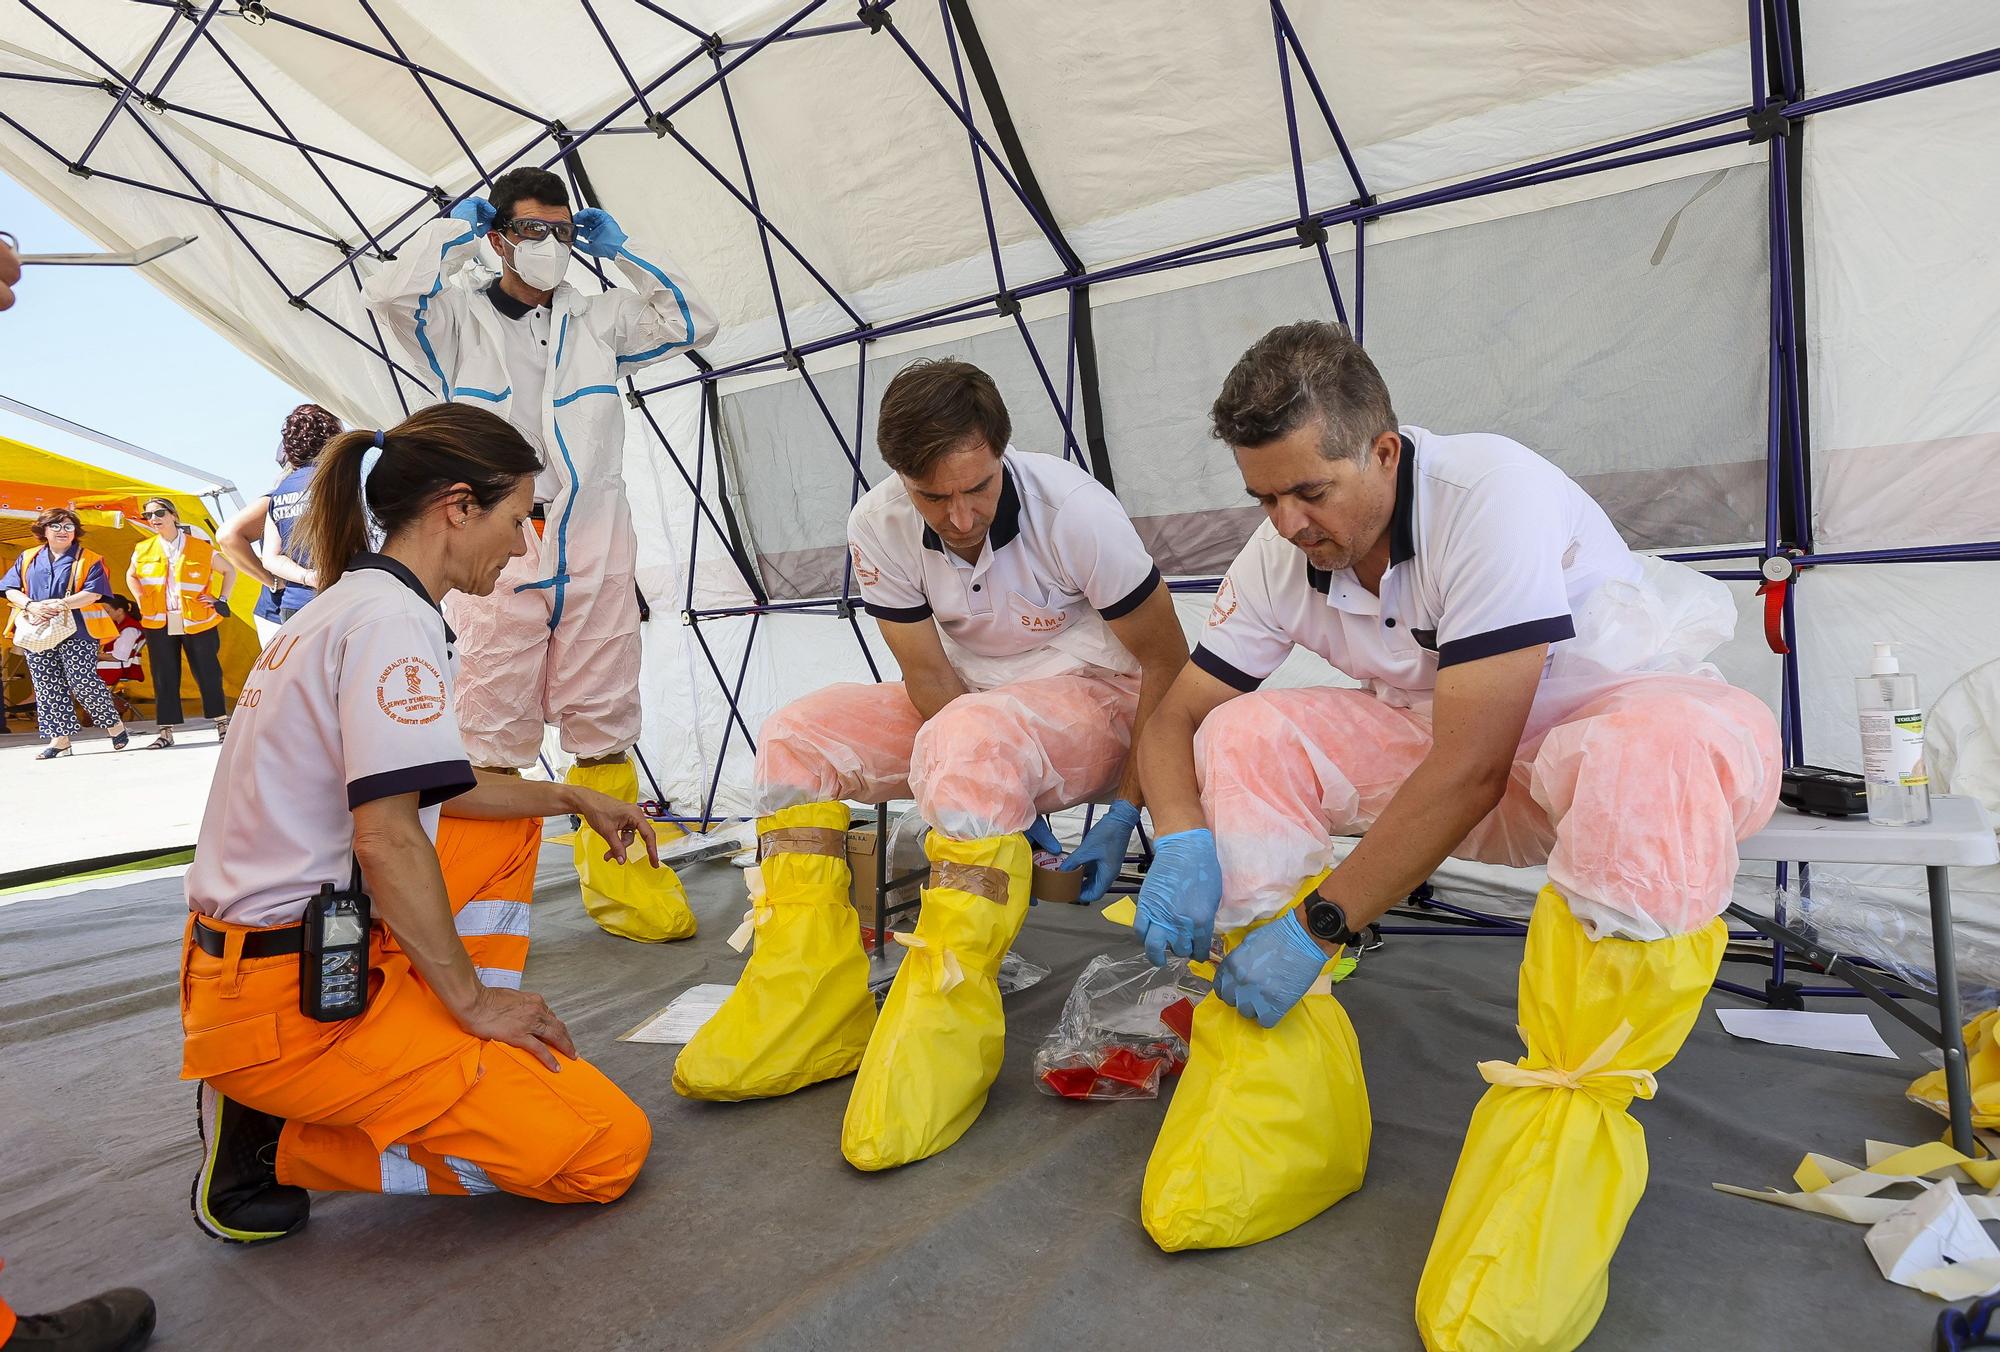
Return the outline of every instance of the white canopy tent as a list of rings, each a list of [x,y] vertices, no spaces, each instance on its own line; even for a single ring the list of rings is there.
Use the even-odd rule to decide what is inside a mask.
[[[2000,251],[1991,223],[2000,217],[2000,12],[1980,0],[1891,7],[1860,0],[1671,0],[1657,4],[1220,0],[885,0],[865,5],[740,0],[424,3],[420,0],[0,0],[0,166],[110,248],[186,232],[199,242],[147,268],[156,283],[270,369],[356,424],[385,425],[431,397],[419,373],[394,367],[358,295],[377,255],[514,163],[552,165],[633,232],[666,243],[722,315],[722,334],[697,363],[650,369],[631,398],[626,472],[642,543],[647,761],[678,808],[748,811],[749,738],[774,706],[832,679],[867,679],[887,655],[849,606],[842,523],[857,486],[885,472],[872,447],[872,411],[889,376],[916,353],[956,352],[991,369],[1008,394],[1022,448],[1071,454],[1116,488],[1183,595],[1189,627],[1253,517],[1202,415],[1234,355],[1270,325],[1312,315],[1349,319],[1384,369],[1404,420],[1440,430],[1500,430],[1549,455],[1593,491],[1637,546],[1691,554],[1738,585],[1745,620],[1719,664],[1783,712],[1794,756],[1840,766],[1859,760],[1851,684],[1874,640],[1895,640],[1931,695],[2000,656]],[[1757,569],[1774,556],[1795,566],[1778,623],[1795,651],[1788,663],[1767,644]],[[1328,679],[1301,657],[1279,679]]]

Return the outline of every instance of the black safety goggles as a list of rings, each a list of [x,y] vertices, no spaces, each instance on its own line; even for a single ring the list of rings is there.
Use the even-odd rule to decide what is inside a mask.
[[[534,218],[515,218],[504,224],[503,230],[524,240],[537,242],[552,237],[565,244],[573,243],[576,230],[571,222],[545,220]]]

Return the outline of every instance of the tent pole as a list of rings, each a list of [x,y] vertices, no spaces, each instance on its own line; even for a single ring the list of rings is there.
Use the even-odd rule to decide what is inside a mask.
[[[246,505],[235,484],[194,466],[139,447],[133,444],[4,395],[0,395],[0,408],[41,424],[197,480],[228,496],[239,511]]]
[[[179,21],[180,14],[177,9],[172,12],[135,72],[129,79],[118,77],[121,87],[112,107],[75,161],[77,167],[87,167],[88,158],[98,147],[117,119],[124,111],[141,80]],[[211,0],[211,11],[219,1]]]
[[[1309,220],[1322,225],[1343,224],[1639,164],[1749,141],[1748,130],[1681,143],[1597,163],[1578,164],[1617,149],[1656,142],[1745,117],[1747,110],[1736,110],[1600,147],[1581,151],[1407,198],[1380,202],[1372,206],[1351,205],[1316,213]],[[1171,264],[1210,261],[1218,249],[1296,229],[1297,221],[1284,221],[1177,248],[1152,257],[1072,276],[1060,276],[1014,288],[1013,297],[1022,299],[1164,269]],[[985,297],[960,302],[895,323],[871,326],[867,336],[880,338],[937,322],[977,317],[963,313],[989,302]],[[786,352],[766,353],[715,371],[717,378],[740,374],[784,360]],[[854,342],[860,334],[850,332],[798,345],[794,354],[804,356]],[[674,388],[675,382],[642,390],[646,395]],[[1270,241],[1269,248],[1289,247],[1293,240]]]
[[[1288,42],[1292,53],[1326,123],[1355,188],[1357,197],[1366,202],[1371,196],[1361,173],[1295,26],[1281,0],[1272,0],[1272,9],[1282,42]]]
[[[1301,240],[1312,244],[1320,261],[1337,320],[1344,326],[1349,325],[1348,317],[1326,245],[1326,227],[1306,224],[1311,211],[1302,156],[1302,147],[1291,75],[1290,57],[1285,37],[1284,20],[1277,0],[1272,0],[1271,10],[1278,68],[1299,218],[1298,232]]]

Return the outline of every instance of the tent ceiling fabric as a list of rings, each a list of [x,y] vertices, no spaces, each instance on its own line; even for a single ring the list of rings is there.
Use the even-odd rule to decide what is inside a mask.
[[[554,123],[583,140],[573,160],[631,232],[665,242],[722,314],[713,410],[686,362],[649,370],[646,408],[629,412],[627,468],[654,621],[646,641],[647,745],[700,747],[688,765],[655,764],[674,798],[743,809],[749,765],[719,686],[740,687],[745,723],[832,673],[871,674],[848,626],[822,617],[711,618],[691,630],[671,623],[676,610],[746,606],[755,596],[730,551],[738,534],[776,593],[837,593],[850,451],[872,477],[871,410],[892,371],[919,351],[975,352],[998,368],[1031,449],[1083,448],[1082,392],[1061,252],[1000,170],[1009,155],[943,0],[892,0],[882,32],[858,22],[853,0],[591,0],[577,4],[306,0],[197,2],[191,17],[162,0],[0,0],[0,166],[110,248],[186,232],[199,242],[147,268],[148,278],[279,376],[359,425],[382,425],[432,398],[417,372],[391,373],[357,291],[374,247],[394,248],[448,201],[510,162],[559,164]],[[1160,0],[1147,4],[967,1],[1050,221],[1090,274],[1104,438],[1120,493],[1170,567],[1211,572],[1246,520],[1200,414],[1233,353],[1270,323],[1332,312],[1329,273],[1350,310],[1366,297],[1367,331],[1409,421],[1510,432],[1546,451],[1598,493],[1636,544],[1666,547],[1764,543],[1773,145],[1749,138],[1753,5],[1736,0],[1541,4]],[[1803,137],[1804,378],[1818,548],[1901,549],[2000,539],[2000,271],[1991,229],[2000,191],[1988,130],[2000,116],[2000,78],[1980,77],[1814,115]],[[1799,613],[1827,629],[1805,651],[1804,738],[1820,760],[1853,759],[1843,664],[1858,632],[1833,598],[1872,599],[1918,584],[1987,610],[1945,634],[1889,632],[1926,647],[1931,690],[2000,651],[1983,563],[1850,568]],[[1982,0],[1940,0],[1917,11],[1860,0],[1805,0],[1795,7],[1808,98],[2000,49],[2000,10]],[[1453,184],[1630,140],[1622,167],[1469,195]],[[1361,194],[1317,102],[1324,92],[1365,189],[1394,209],[1360,229],[1337,219],[1320,253],[1290,232],[1301,211],[1340,213]],[[1746,596],[1746,625],[1724,665],[1780,688]],[[1296,169],[1273,17],[1297,36],[1285,57],[1296,120]],[[904,334],[881,331],[958,304],[957,321]],[[994,151],[981,165],[991,233],[962,112]],[[872,325],[863,387],[844,337]],[[1172,272],[1139,265],[1173,250],[1204,260]],[[144,66],[135,97],[113,118],[115,91]],[[766,359],[815,344],[799,372]],[[990,300],[1022,288],[1020,323]],[[1901,624],[1924,626],[1929,603],[1903,606]],[[1778,89],[1776,30],[1760,36]]]

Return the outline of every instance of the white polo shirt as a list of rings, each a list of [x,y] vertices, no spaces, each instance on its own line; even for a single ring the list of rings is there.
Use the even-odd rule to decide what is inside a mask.
[[[551,313],[549,306],[530,306],[505,293],[497,277],[484,291],[505,322],[503,358],[510,383],[509,420],[544,460],[544,467],[538,475],[535,497],[538,502],[551,502],[563,487],[544,445],[544,428],[546,376],[550,363]]]
[[[380,798],[416,792],[425,831],[435,838],[440,803],[475,786],[452,706],[454,641],[436,604],[403,564],[365,553],[272,639],[246,680],[213,781],[186,887],[190,910],[241,925],[265,927],[298,923],[306,901],[326,882],[345,889],[353,875],[353,807]]]
[[[934,619],[954,669],[974,691],[1091,666],[1127,676],[1138,673],[1139,665],[1106,624],[1135,610],[1161,584],[1161,576],[1119,501],[1087,472],[1058,456],[1020,452],[1010,445],[1002,456],[1003,486],[988,536],[976,562],[962,560],[926,525],[898,475],[877,484],[855,505],[847,524],[855,578],[864,608],[879,620],[909,624]]]
[[[1394,706],[1427,706],[1440,668],[1547,643],[1554,653],[1575,638],[1593,596],[1611,582],[1648,586],[1643,560],[1630,551],[1600,506],[1554,465],[1509,438],[1490,434],[1440,435],[1406,426],[1390,532],[1390,562],[1376,595],[1361,585],[1350,569],[1330,574],[1311,567],[1305,554],[1265,522],[1232,563],[1191,661],[1237,690],[1252,691],[1283,662],[1296,643],[1314,652]]]

